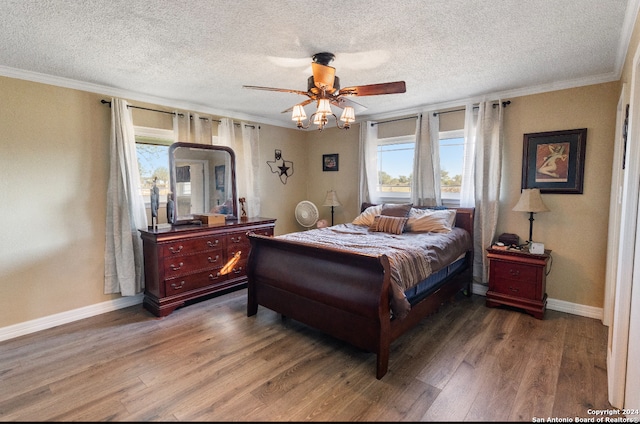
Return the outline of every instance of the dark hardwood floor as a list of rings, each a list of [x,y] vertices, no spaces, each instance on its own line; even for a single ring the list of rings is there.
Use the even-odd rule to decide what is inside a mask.
[[[0,421],[531,421],[535,418],[593,417],[588,409],[612,409],[607,400],[606,357],[607,328],[598,320],[548,310],[543,321],[517,311],[484,307],[484,296],[459,297],[393,343],[388,374],[380,380],[375,379],[375,355],[362,351],[260,307],[257,316],[246,317],[246,289],[184,307],[164,318],[156,318],[137,305],[0,343]]]

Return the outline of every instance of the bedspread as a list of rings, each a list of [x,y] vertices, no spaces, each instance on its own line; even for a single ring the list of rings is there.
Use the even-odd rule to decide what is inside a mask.
[[[410,311],[410,306],[404,294],[405,291],[457,259],[462,254],[471,248],[471,235],[465,230],[456,227],[450,233],[420,233],[406,232],[398,235],[372,231],[366,226],[348,223],[333,226],[276,236],[280,238],[323,247],[328,247],[375,256],[388,255],[391,271],[390,277],[392,294],[391,299],[391,309],[396,317],[403,318]]]

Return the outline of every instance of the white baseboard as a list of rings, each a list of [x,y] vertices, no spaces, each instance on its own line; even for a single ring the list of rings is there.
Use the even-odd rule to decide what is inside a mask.
[[[0,341],[7,340],[61,325],[116,310],[143,303],[143,293],[138,295],[121,297],[113,300],[68,311],[40,318],[22,323],[0,328]]]
[[[82,319],[142,303],[144,295],[140,295],[123,297],[109,301],[61,313],[6,327],[0,328],[0,341],[11,339]],[[589,306],[581,305],[554,299],[548,299],[547,304],[547,309],[603,320],[603,309]],[[485,296],[488,288],[485,285],[474,283],[472,288],[473,294]]]
[[[603,308],[600,308],[589,306],[572,303],[555,299],[547,298],[547,309],[556,311],[569,313],[575,315],[602,320],[603,318]],[[479,295],[485,296],[488,289],[486,285],[475,283],[473,283],[472,292]]]

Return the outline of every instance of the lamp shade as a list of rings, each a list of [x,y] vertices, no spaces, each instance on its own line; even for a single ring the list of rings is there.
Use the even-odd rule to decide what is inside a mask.
[[[523,189],[519,200],[512,210],[522,212],[530,212],[534,213],[543,212],[548,212],[549,210],[542,200],[539,189]]]
[[[333,207],[337,206],[341,206],[340,200],[339,202],[336,192],[333,190],[327,191],[327,195],[323,204],[323,206],[329,206]]]
[[[318,105],[316,113],[319,114],[323,115],[330,114],[332,113],[329,100],[327,99],[321,99],[318,101]]]
[[[301,121],[305,119],[307,117],[303,107],[301,104],[298,104],[294,106],[292,114],[292,120],[295,121]]]
[[[354,108],[350,106],[346,106],[343,110],[340,120],[346,123],[351,123],[355,121],[355,113]]]

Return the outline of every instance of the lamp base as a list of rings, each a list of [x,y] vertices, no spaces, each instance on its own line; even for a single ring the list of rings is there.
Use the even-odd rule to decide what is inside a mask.
[[[527,243],[530,245],[532,241],[532,232],[534,217],[533,218],[534,212],[530,212],[530,216],[529,220],[530,222],[529,237]]]

